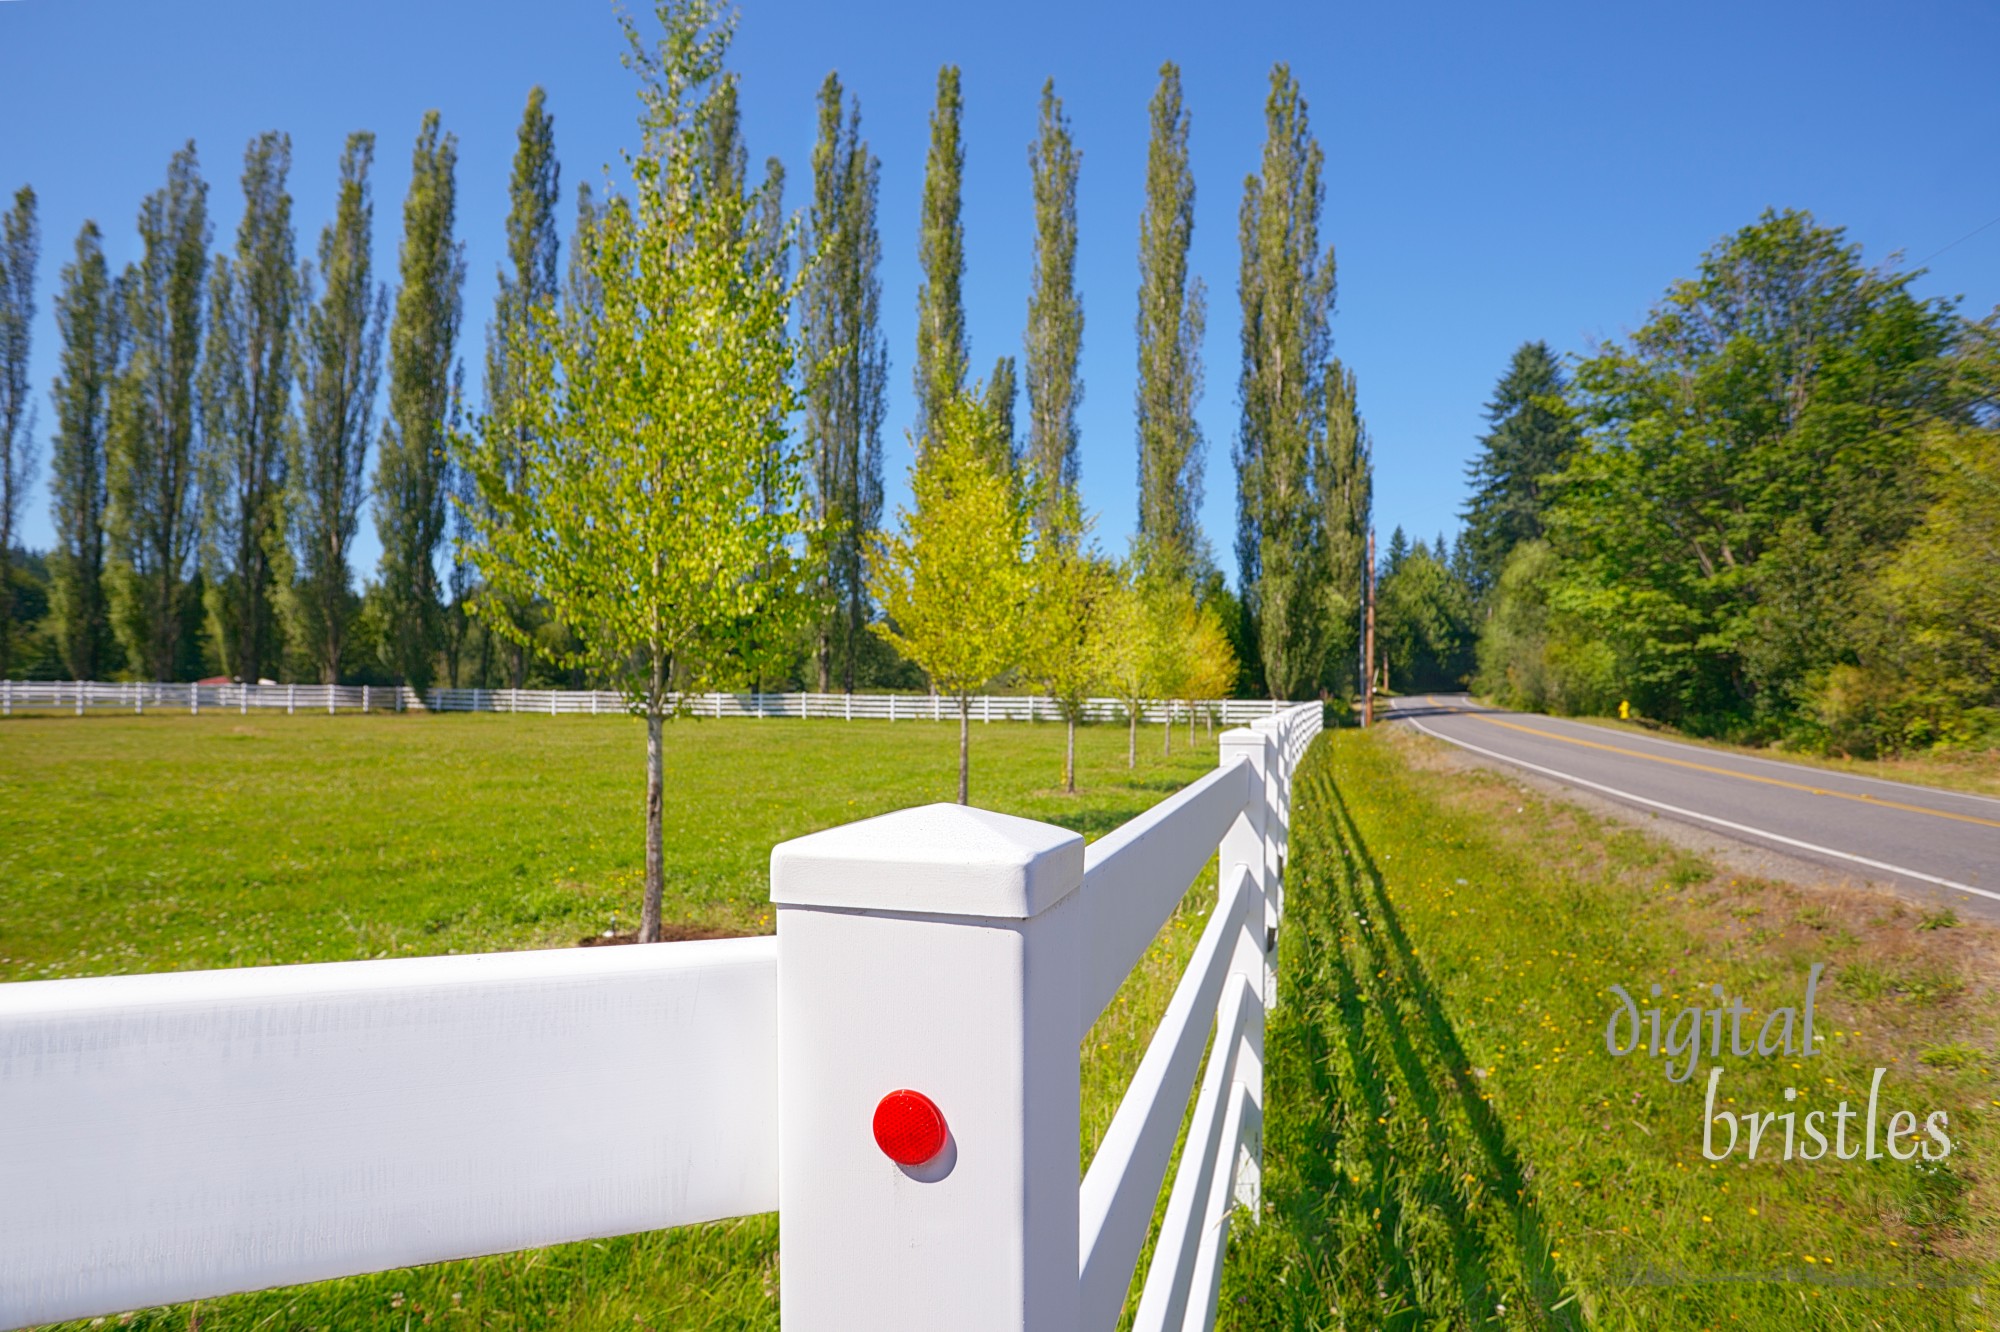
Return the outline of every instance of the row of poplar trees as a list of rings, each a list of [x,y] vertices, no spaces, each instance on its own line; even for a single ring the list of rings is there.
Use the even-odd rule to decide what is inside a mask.
[[[540,587],[511,581],[487,552],[526,482],[544,396],[573,395],[578,381],[549,349],[590,343],[605,315],[605,244],[642,223],[631,197],[579,191],[566,277],[556,222],[561,188],[550,112],[535,89],[520,126],[499,291],[487,333],[483,416],[461,420],[462,243],[456,239],[456,141],[431,113],[417,136],[395,295],[375,279],[371,260],[373,135],[349,137],[334,217],[304,261],[296,254],[286,135],[262,134],[245,150],[242,218],[233,247],[213,255],[206,186],[190,143],[139,212],[140,260],[114,273],[95,222],[85,224],[57,286],[62,366],[53,386],[51,618],[62,667],[74,677],[188,675],[209,661],[242,680],[289,671],[330,681],[374,668],[414,684],[458,679],[469,634],[503,648],[514,684],[538,653],[585,675],[597,664]],[[1284,65],[1272,71],[1263,161],[1245,183],[1241,214],[1242,414],[1237,443],[1239,595],[1224,590],[1201,530],[1204,285],[1189,269],[1196,194],[1179,69],[1165,64],[1152,105],[1136,311],[1138,526],[1125,583],[1185,589],[1242,659],[1230,672],[1253,691],[1298,698],[1353,682],[1371,468],[1352,375],[1330,352],[1335,260],[1320,238],[1324,166],[1297,83]],[[881,639],[906,652],[871,579],[871,549],[883,524],[882,443],[889,358],[880,325],[879,164],[862,134],[859,106],[834,74],[821,87],[810,201],[801,217],[782,216],[783,168],[749,180],[732,76],[721,67],[730,24],[708,5],[664,5],[667,28],[721,35],[702,69],[672,70],[626,25],[634,61],[651,88],[696,75],[702,98],[649,109],[648,145],[628,160],[660,192],[738,201],[730,210],[782,306],[797,382],[778,419],[802,421],[802,440],[771,443],[753,508],[775,514],[798,488],[803,520],[771,531],[762,572],[811,585],[725,654],[757,680],[794,678],[845,690],[881,677]],[[1082,550],[1090,524],[1077,499],[1083,313],[1075,279],[1080,153],[1052,84],[1042,90],[1040,133],[1028,151],[1038,233],[1022,366],[1006,355],[974,381],[965,322],[960,74],[940,72],[922,205],[913,441],[921,458],[958,397],[972,394],[1027,511],[1031,543]],[[23,190],[7,219],[0,352],[5,361],[5,553],[31,468],[25,361],[36,243],[33,193]],[[383,553],[363,609],[351,552],[364,507],[372,507]],[[373,661],[356,662],[359,619]]]
[[[289,136],[265,132],[247,145],[241,179],[245,207],[232,245],[214,253],[208,191],[192,141],[172,156],[164,185],[144,200],[137,219],[140,258],[114,272],[98,222],[83,224],[53,297],[62,350],[51,392],[50,489],[55,545],[48,558],[50,617],[58,660],[73,678],[183,678],[213,664],[246,681],[283,672],[287,657],[329,683],[351,668],[348,640],[358,606],[350,550],[369,494],[383,550],[378,578],[383,666],[413,684],[429,682],[445,616],[435,564],[445,533],[448,478],[444,437],[457,394],[456,354],[464,265],[454,233],[456,142],[429,113],[416,138],[395,297],[372,276],[372,133],[350,135],[341,159],[336,211],[309,258],[296,254]],[[35,195],[23,188],[7,217],[8,375],[19,387],[8,395],[8,528],[0,550],[14,550],[12,527],[29,469],[30,436],[13,428],[25,391],[26,344],[38,240]],[[388,405],[377,425],[377,398],[386,360]]]

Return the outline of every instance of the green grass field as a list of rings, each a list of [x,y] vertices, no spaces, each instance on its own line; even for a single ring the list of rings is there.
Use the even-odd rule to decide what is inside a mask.
[[[0,980],[556,946],[636,924],[643,856],[643,726],[625,718],[160,716],[10,719],[0,732]],[[956,730],[952,724],[680,720],[667,727],[666,921],[698,933],[768,932],[768,852],[774,842],[892,809],[953,798]],[[972,785],[974,803],[1071,827],[1094,839],[1213,766],[1213,745],[1190,753],[1184,729],[1163,760],[1158,726],[1143,733],[1137,772],[1127,773],[1122,728],[1081,729],[1079,795],[1059,793],[1062,731],[1053,725],[974,725]]]
[[[1727,876],[1653,838],[1537,796],[1506,775],[1457,769],[1427,741],[1381,731],[1330,735],[1300,778],[1279,1008],[1269,1029],[1265,1218],[1232,1231],[1221,1322],[1232,1329],[1515,1327],[1675,1328],[1991,1328],[2000,1287],[2000,1196],[1993,1165],[2000,1138],[1994,935],[1869,894],[1806,891]],[[1886,1068],[1882,1109],[1946,1110],[1956,1151],[1943,1161],[1779,1160],[1704,1157],[1701,1133],[1708,1068],[1726,1067],[1717,1105],[1732,1114],[1866,1103],[1873,1069]],[[1811,1060],[1708,1052],[1690,1079],[1673,1084],[1646,1051],[1615,1059],[1604,1046],[1616,983],[1648,1005],[1648,986],[1662,983],[1666,1021],[1716,983],[1747,999],[1753,1019],[1799,1000],[1812,963],[1826,963],[1815,1022],[1827,1050]]]

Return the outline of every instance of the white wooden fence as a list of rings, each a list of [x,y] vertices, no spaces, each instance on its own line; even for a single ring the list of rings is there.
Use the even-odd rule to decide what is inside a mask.
[[[619,715],[629,710],[617,692],[532,689],[431,689],[422,696],[405,686],[217,685],[88,682],[0,681],[0,716],[18,709],[84,711],[248,711],[325,712],[407,711]],[[956,720],[956,699],[934,695],[796,693],[705,693],[685,697],[687,710],[702,717],[727,718],[785,717],[854,720]],[[1187,721],[1191,706],[1197,719],[1231,727],[1275,715],[1292,705],[1265,700],[1219,699],[1187,701],[1147,700],[1139,706],[1142,722]],[[1061,721],[1057,705],[1047,697],[977,696],[971,699],[971,716],[978,721]],[[1097,697],[1084,704],[1087,720],[1123,723],[1129,719],[1124,701]]]
[[[0,681],[0,716],[11,715],[17,710],[64,711],[80,716],[88,711],[159,712],[216,712],[283,711],[288,713],[397,712],[423,709],[424,702],[417,692],[406,687],[287,684],[218,684],[118,682],[21,681]]]
[[[1145,1332],[1211,1326],[1233,1201],[1256,1204],[1261,1149],[1263,1012],[1271,1000],[1293,772],[1321,722],[1315,703],[1224,733],[1218,770],[1089,847],[1066,829],[950,804],[911,809],[782,843],[771,854],[776,937],[0,984],[0,1327],[99,1315],[198,1297],[770,1211],[779,1212],[785,1328],[1069,1332],[1117,1324],[1206,1048],[1206,1065],[1136,1317]],[[1185,973],[1088,1171],[1078,1174],[1080,1044],[1201,869],[1219,851],[1219,897]],[[920,1092],[942,1117],[941,1148],[910,1166],[890,1159],[876,1116],[888,1092]]]

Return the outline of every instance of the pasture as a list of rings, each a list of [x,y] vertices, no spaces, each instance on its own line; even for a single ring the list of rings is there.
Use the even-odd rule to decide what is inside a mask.
[[[0,980],[560,946],[630,929],[636,919],[643,852],[643,725],[620,717],[159,715],[16,718],[0,724]],[[435,1324],[505,1328],[775,1328],[779,1274],[775,1217],[767,1216],[407,1270],[130,1314],[122,1326],[183,1329],[404,1328]],[[769,931],[768,854],[773,842],[896,808],[950,798],[956,778],[956,723],[682,720],[667,728],[667,926],[684,937]],[[974,727],[972,785],[975,803],[1100,836],[1214,767],[1212,743],[1189,750],[1184,728],[1163,758],[1159,726],[1143,730],[1137,770],[1127,771],[1124,727],[1088,726],[1078,731],[1079,793],[1059,792],[1063,731],[1054,725],[1008,723]],[[1215,886],[1207,873],[1085,1042],[1082,1158],[1093,1152],[1196,939]]]

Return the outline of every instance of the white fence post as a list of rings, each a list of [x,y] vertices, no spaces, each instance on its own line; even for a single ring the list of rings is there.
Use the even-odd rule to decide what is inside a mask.
[[[932,805],[844,826],[779,845],[772,853],[772,897],[779,921],[781,1313],[786,1331],[1074,1332],[1078,1325],[1079,1069],[1077,1034],[1082,946],[1083,839],[1064,829],[957,805]],[[920,1093],[942,1118],[941,1149],[912,1165],[899,1165],[877,1141],[878,1109],[899,1090]],[[905,1130],[937,1129],[919,1103],[900,1121]]]

